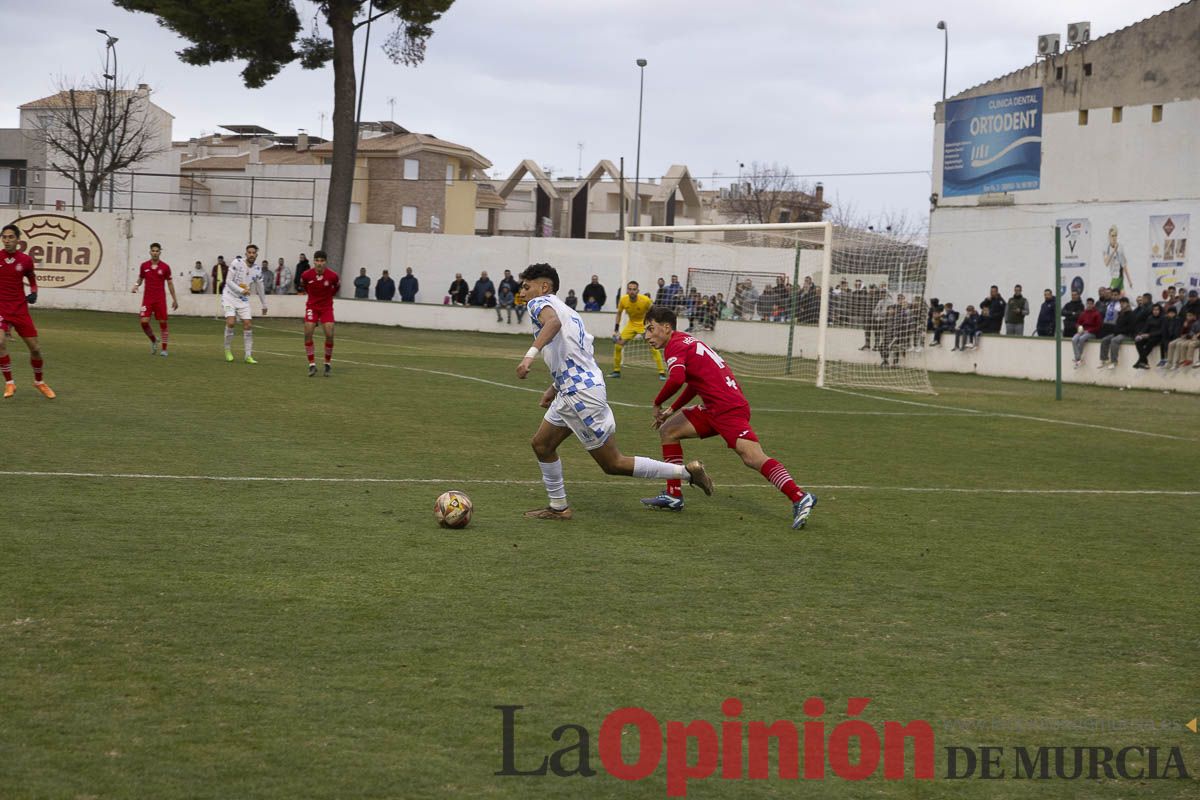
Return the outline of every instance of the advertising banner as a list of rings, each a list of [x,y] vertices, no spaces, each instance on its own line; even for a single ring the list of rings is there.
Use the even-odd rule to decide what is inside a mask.
[[[1040,183],[1043,89],[1030,89],[953,101],[946,103],[943,160],[942,196],[947,197],[1039,189]]]
[[[1185,285],[1189,288],[1196,288],[1187,269],[1187,248],[1188,231],[1190,214],[1176,214],[1178,215],[1150,216],[1149,221],[1151,278],[1153,286],[1164,288],[1175,285]]]
[[[1059,288],[1060,296],[1068,296],[1070,291],[1078,291],[1082,295],[1086,294],[1086,283],[1088,259],[1091,245],[1089,219],[1060,219],[1055,222],[1060,230],[1062,283]]]

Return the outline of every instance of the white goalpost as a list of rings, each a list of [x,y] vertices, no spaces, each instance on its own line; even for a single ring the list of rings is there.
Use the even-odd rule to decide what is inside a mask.
[[[924,357],[928,307],[924,298],[927,267],[926,248],[869,231],[840,228],[828,222],[764,224],[648,226],[626,228],[621,291],[631,279],[639,282],[639,291],[672,307],[679,319],[679,330],[693,332],[716,347],[739,375],[811,382],[820,387],[849,387],[933,394]],[[625,347],[625,362],[635,367],[652,364],[647,344],[636,340]]]

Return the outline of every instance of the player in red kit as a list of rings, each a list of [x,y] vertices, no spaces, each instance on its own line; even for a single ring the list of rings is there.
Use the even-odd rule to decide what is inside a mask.
[[[29,314],[28,304],[35,303],[37,298],[37,286],[34,273],[35,264],[31,257],[17,249],[21,233],[17,226],[10,224],[0,229],[0,334],[0,370],[5,382],[3,398],[11,398],[15,392],[7,341],[14,330],[24,341],[30,352],[30,362],[33,370],[35,387],[48,399],[54,399],[56,395],[43,380],[43,361],[37,337],[37,330]],[[24,283],[27,279],[30,292],[25,294]]]
[[[676,316],[670,308],[655,306],[647,313],[645,338],[652,347],[663,351],[668,369],[668,380],[654,400],[654,426],[659,430],[664,461],[682,463],[681,440],[721,435],[729,448],[734,449],[747,466],[759,472],[793,502],[792,529],[803,528],[818,498],[800,488],[783,465],[765,453],[750,424],[751,409],[732,372],[718,353],[696,338],[675,330]],[[684,507],[680,481],[667,481],[667,491],[658,497],[642,499],[650,507],[679,511]],[[661,405],[682,388],[682,392],[667,411]],[[683,408],[698,393],[703,404]]]
[[[149,245],[150,259],[141,264],[137,282],[131,291],[136,294],[144,282],[145,286],[143,301],[139,314],[142,329],[151,342],[151,355],[160,354],[165,358],[168,354],[168,316],[164,286],[170,290],[173,311],[178,309],[178,303],[172,279],[170,265],[160,260],[162,248],[158,242]],[[158,320],[161,338],[156,338],[151,330],[149,322],[152,315]]]
[[[318,324],[322,325],[325,337],[324,350],[324,376],[329,377],[331,373],[331,360],[334,344],[334,313],[333,300],[340,287],[340,279],[337,273],[327,268],[325,250],[314,252],[313,267],[303,272],[301,276],[301,291],[307,293],[305,314],[304,337],[305,349],[308,362],[308,374],[310,378],[317,374],[314,351],[313,332]]]

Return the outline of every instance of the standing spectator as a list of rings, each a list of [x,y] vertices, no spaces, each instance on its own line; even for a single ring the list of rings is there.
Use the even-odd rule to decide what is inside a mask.
[[[213,294],[219,294],[223,292],[229,267],[226,263],[223,255],[219,255],[216,264],[212,267],[210,288],[212,289]]]
[[[677,313],[682,306],[684,295],[684,291],[683,287],[679,282],[678,275],[672,275],[670,284],[666,285],[664,304],[671,308]]]
[[[456,305],[465,306],[470,289],[467,283],[461,273],[456,273],[455,279],[450,286],[448,292],[452,304]]]
[[[1194,313],[1198,320],[1200,317],[1200,294],[1195,290],[1190,290],[1185,301],[1181,311],[1186,315],[1189,312]]]
[[[1028,299],[1022,295],[1022,286],[1017,284],[1014,288],[1014,293],[1007,303],[1007,310],[1005,318],[1005,335],[1023,336],[1025,318],[1029,312]]]
[[[564,299],[564,303],[573,310],[577,309],[578,302],[578,298],[576,295],[574,289],[568,291],[567,297]]]
[[[747,279],[743,296],[741,315],[743,319],[749,320],[753,320],[759,303],[760,293],[751,280]]]
[[[502,311],[507,311],[507,324],[512,324],[512,320],[515,301],[515,294],[512,289],[511,284],[502,280],[499,287],[498,302],[496,309],[497,317],[498,322],[504,321],[502,317]]]
[[[1161,368],[1167,366],[1167,354],[1170,343],[1181,335],[1184,318],[1179,315],[1174,305],[1165,306],[1165,313],[1162,334],[1160,341],[1160,359],[1157,366]]]
[[[1134,335],[1134,314],[1128,299],[1123,297],[1117,304],[1111,304],[1119,309],[1112,325],[1111,331],[1101,338],[1100,359],[1099,369],[1107,368],[1111,370],[1116,368],[1118,361],[1120,344],[1126,339],[1131,339]]]
[[[1102,325],[1102,317],[1097,309],[1093,298],[1087,298],[1085,308],[1077,320],[1076,332],[1072,338],[1074,358],[1073,364],[1075,368],[1081,366],[1083,358],[1083,350],[1086,342],[1097,337]]]
[[[946,302],[937,316],[937,323],[934,328],[933,339],[930,346],[941,346],[941,338],[944,333],[953,332],[956,330],[959,314],[954,308],[952,302]]]
[[[584,303],[584,311],[598,311],[602,309],[606,302],[607,296],[605,288],[600,283],[597,275],[593,275],[589,284],[584,288],[582,296]]]
[[[192,270],[189,274],[189,285],[191,294],[204,294],[208,286],[208,272],[203,266],[202,261],[196,261]]]
[[[293,287],[292,292],[299,293],[301,289],[301,278],[304,272],[311,268],[310,263],[305,253],[301,253],[294,270]]]
[[[1134,369],[1149,369],[1148,360],[1149,353],[1158,345],[1162,338],[1162,332],[1164,320],[1162,316],[1162,306],[1155,303],[1151,308],[1151,313],[1145,320],[1134,339],[1136,348],[1139,356],[1138,360],[1134,365]]]
[[[273,294],[274,292],[276,277],[274,273],[271,269],[269,263],[264,258],[261,271],[262,277],[263,289],[265,294]]]
[[[955,345],[952,351],[961,351],[975,348],[980,326],[981,318],[973,305],[967,305],[966,314],[961,325],[955,334]]]
[[[653,304],[657,306],[664,307],[667,305],[667,293],[666,284],[664,278],[661,277],[657,279],[657,288]]]
[[[275,294],[290,294],[293,290],[293,276],[291,270],[287,267],[283,258],[279,258],[276,268]]]
[[[1037,336],[1046,337],[1051,337],[1055,335],[1055,301],[1053,293],[1050,289],[1044,289],[1043,302],[1039,310],[1035,331]]]
[[[399,280],[399,290],[401,302],[415,302],[415,298],[419,290],[419,281],[415,276],[411,267],[407,267],[405,275]]]
[[[487,271],[481,271],[480,277],[476,282],[472,290],[468,299],[468,304],[478,306],[483,305],[483,300],[486,292],[491,291],[494,298],[495,295],[495,286],[489,277]]]
[[[1073,335],[1077,332],[1078,322],[1078,318],[1083,311],[1084,307],[1079,291],[1071,291],[1071,300],[1062,306],[1062,328],[1064,335]]]
[[[819,322],[820,294],[810,276],[806,276],[800,289],[797,300],[798,314],[798,323],[805,325],[815,325]]]
[[[991,285],[989,295],[985,301],[988,310],[987,315],[983,322],[982,332],[1000,334],[1006,311],[1006,302],[1000,294],[996,285]],[[980,306],[981,312],[985,306],[982,302]]]
[[[375,299],[382,301],[391,301],[395,297],[396,289],[395,282],[390,276],[388,270],[383,270],[381,277],[376,283],[375,288]]]
[[[360,274],[354,279],[353,284],[355,292],[354,299],[368,299],[371,286],[371,281],[365,268],[360,268]]]

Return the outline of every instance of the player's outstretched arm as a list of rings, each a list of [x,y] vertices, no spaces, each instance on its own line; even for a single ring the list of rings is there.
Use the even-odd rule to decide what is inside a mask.
[[[173,281],[170,275],[167,275],[166,284],[171,296],[172,302],[172,310],[178,310],[178,306],[177,297]]]
[[[543,325],[534,341],[533,345],[527,352],[517,367],[517,377],[523,379],[529,374],[532,363],[542,349],[551,342],[561,329],[562,324],[555,311],[549,306],[545,306],[539,311],[537,319]]]

